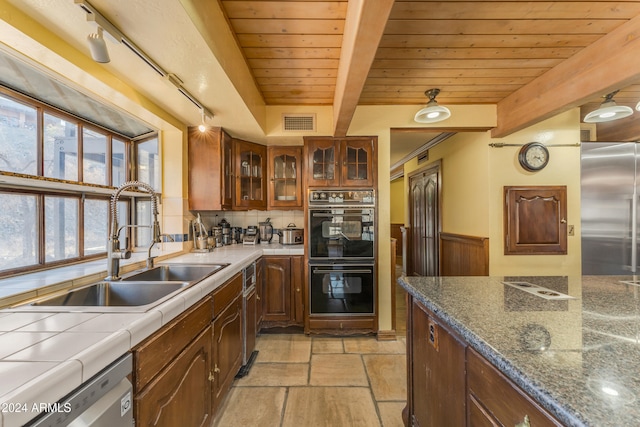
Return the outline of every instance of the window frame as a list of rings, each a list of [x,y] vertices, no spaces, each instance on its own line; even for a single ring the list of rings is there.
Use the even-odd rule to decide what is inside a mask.
[[[160,156],[160,136],[157,132],[136,140],[103,127],[0,85],[0,95],[16,102],[36,109],[36,136],[37,140],[36,163],[36,175],[22,174],[0,170],[0,174],[8,184],[0,184],[0,193],[27,194],[36,196],[38,231],[36,254],[37,264],[8,269],[0,270],[0,278],[72,264],[89,260],[105,258],[107,251],[86,255],[84,245],[85,241],[85,221],[84,200],[91,199],[110,201],[112,193],[117,187],[113,185],[113,147],[114,141],[125,144],[124,152],[125,182],[135,179],[138,166],[136,156],[138,143],[156,139]],[[44,200],[46,196],[78,198],[78,257],[46,262],[45,207]],[[78,181],[54,178],[45,176],[44,153],[45,134],[44,125],[45,114],[76,124]],[[84,170],[84,129],[106,136],[105,159],[105,175],[106,185],[82,182]],[[139,192],[133,189],[122,194],[119,201],[126,203],[127,224],[135,219],[135,206],[138,199],[144,200],[149,198],[147,192]],[[126,236],[130,249],[139,247],[136,241],[136,233],[132,233],[130,228],[126,228]],[[108,223],[112,222],[110,209],[108,215]],[[109,225],[107,225],[107,235],[109,232]]]

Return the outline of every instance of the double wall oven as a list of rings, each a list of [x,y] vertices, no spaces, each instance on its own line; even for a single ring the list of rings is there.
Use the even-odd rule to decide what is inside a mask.
[[[371,316],[375,314],[376,301],[375,258],[376,253],[375,236],[375,193],[373,189],[350,190],[330,189],[326,190],[312,189],[308,196],[308,232],[307,251],[309,258],[309,316]]]

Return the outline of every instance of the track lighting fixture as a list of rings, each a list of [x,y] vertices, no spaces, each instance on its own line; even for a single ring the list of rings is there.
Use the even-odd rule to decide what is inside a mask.
[[[201,123],[198,127],[199,131],[203,133],[207,130],[207,127],[205,123],[205,112],[203,107],[201,110]]]
[[[425,94],[429,99],[427,106],[418,111],[414,117],[414,121],[420,123],[432,123],[442,121],[450,117],[451,113],[449,109],[439,105],[435,99],[440,92],[441,89],[435,88],[425,91]]]
[[[633,114],[633,108],[626,106],[618,106],[612,98],[619,92],[617,90],[606,95],[604,100],[598,109],[591,112],[584,117],[584,122],[589,123],[595,123],[613,121],[627,117]]]
[[[89,45],[90,50],[93,60],[99,63],[106,63],[110,62],[109,53],[103,35],[103,28],[99,26],[97,28],[97,32],[89,34],[87,38]]]

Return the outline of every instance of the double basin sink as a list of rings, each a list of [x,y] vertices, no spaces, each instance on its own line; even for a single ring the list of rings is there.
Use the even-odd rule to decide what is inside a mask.
[[[42,298],[14,308],[19,309],[28,309],[40,311],[90,311],[98,308],[102,311],[145,311],[167,300],[183,290],[221,270],[229,264],[163,264],[147,270],[132,272],[115,281],[102,281],[79,288],[72,289],[65,293]]]

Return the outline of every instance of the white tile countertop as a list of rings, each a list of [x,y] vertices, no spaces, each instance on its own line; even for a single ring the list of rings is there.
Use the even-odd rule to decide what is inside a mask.
[[[122,312],[111,312],[107,309],[93,309],[89,312],[34,312],[18,307],[0,310],[0,427],[20,426],[38,415],[40,404],[54,403],[110,364],[185,310],[200,300],[262,255],[304,255],[303,245],[285,246],[279,244],[261,245],[226,245],[207,253],[187,253],[161,261],[173,263],[229,263],[228,267],[187,288],[170,299],[142,313]],[[29,284],[27,275],[12,283],[19,283],[19,294],[24,300],[38,296],[38,288]],[[106,261],[102,260],[102,267],[96,266],[74,267],[73,271],[87,273],[95,282],[105,277]],[[2,288],[10,279],[0,281],[0,297],[8,298],[13,305],[20,299]],[[55,283],[40,273],[33,281],[49,287],[57,287]],[[67,273],[64,281],[87,280],[87,275],[69,278]]]

